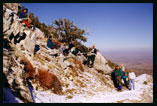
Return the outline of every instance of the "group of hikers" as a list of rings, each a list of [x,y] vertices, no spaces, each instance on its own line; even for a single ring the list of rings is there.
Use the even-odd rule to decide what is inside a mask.
[[[68,44],[64,42],[63,43],[58,41],[53,38],[52,37],[51,35],[47,40],[47,47],[51,49],[59,49],[61,54],[65,56],[69,56],[67,55],[71,52],[73,55],[77,56],[81,54],[80,50],[76,47],[76,41],[73,41]],[[95,45],[93,45],[92,48],[92,50],[86,55],[87,59],[87,64],[91,69],[93,67],[95,59],[97,52],[97,48],[96,50]]]
[[[128,73],[127,69],[125,69],[123,65],[117,65],[113,71],[112,71],[111,75],[114,85],[118,90],[119,91],[123,90],[122,89],[123,82],[122,84],[123,81],[125,86],[125,87],[130,90],[135,90],[135,78],[136,76],[132,69],[130,69]]]
[[[134,89],[135,91],[135,76],[136,78],[135,74],[131,68],[129,71],[129,72],[125,69],[124,69],[123,65],[121,66],[117,65],[113,71],[112,71],[111,75],[114,85],[118,90],[119,91],[123,90],[122,89],[122,84],[123,86],[122,79],[124,83],[125,87],[130,90]],[[65,56],[67,56],[70,52],[74,55],[76,56],[80,54],[81,53],[78,48],[76,48],[75,44],[77,43],[74,41],[70,42],[69,44],[60,42],[56,40],[53,39],[51,35],[47,40],[47,47],[51,49],[59,49],[61,54]],[[28,28],[32,28],[34,26],[32,25],[31,24],[31,19],[27,15],[28,9],[23,7],[19,7],[18,15],[20,20],[20,22],[24,23]],[[94,46],[93,44],[92,49],[90,52],[86,53],[85,57],[87,57],[87,59],[86,64],[91,68],[93,67],[95,59],[97,53],[97,49],[95,48],[95,44]],[[34,54],[36,54],[36,52],[40,50],[40,49],[39,45],[35,45]],[[13,12],[12,14],[14,14]]]

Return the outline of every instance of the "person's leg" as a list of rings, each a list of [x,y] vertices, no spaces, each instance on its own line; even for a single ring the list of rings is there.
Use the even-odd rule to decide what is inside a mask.
[[[31,27],[27,21],[25,20],[21,22],[24,23],[25,23],[28,28]]]
[[[91,58],[92,64],[91,65],[93,66],[95,59],[95,55],[92,55]]]
[[[135,91],[135,82],[133,78],[132,83],[133,88]]]
[[[131,83],[131,79],[129,79],[129,85],[130,91],[132,88]]]
[[[115,88],[119,87],[117,86],[117,82],[115,78],[114,77],[113,81]]]
[[[90,56],[86,57],[88,58],[87,64],[89,67],[90,63]]]
[[[127,83],[126,78],[123,78],[124,83],[127,88]]]

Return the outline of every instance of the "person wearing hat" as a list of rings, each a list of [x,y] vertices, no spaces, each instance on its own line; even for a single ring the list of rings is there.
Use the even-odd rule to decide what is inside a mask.
[[[93,67],[95,59],[96,53],[97,55],[97,51],[94,44],[92,47],[91,53],[90,51],[90,56],[88,58],[88,65],[91,65],[90,67]],[[90,63],[91,61],[91,64]]]
[[[118,66],[120,65],[117,65],[114,71],[115,73],[116,79],[118,86],[118,90],[122,90],[122,84],[121,80],[122,74],[122,69]]]

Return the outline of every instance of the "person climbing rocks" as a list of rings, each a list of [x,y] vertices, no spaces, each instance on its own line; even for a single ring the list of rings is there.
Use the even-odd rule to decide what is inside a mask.
[[[114,69],[111,73],[111,81],[112,79],[115,87],[116,88],[118,88],[118,86],[115,74]],[[116,68],[115,67],[115,69],[116,69]]]
[[[19,13],[19,18],[21,19],[22,23],[25,23],[28,28],[32,28],[32,25],[29,24],[32,22],[31,20],[27,15],[28,9],[27,8],[23,8],[25,9]]]
[[[122,77],[125,85],[127,89],[129,89],[128,85],[127,76],[127,72],[128,72],[126,68],[123,72],[123,76]]]
[[[116,78],[116,79],[118,86],[118,91],[121,91],[122,89],[122,84],[121,80],[122,74],[122,69],[118,66],[120,65],[117,65],[115,70],[114,70]]]
[[[134,89],[135,91],[135,80],[136,76],[132,69],[130,69],[129,74],[129,88],[130,90]]]
[[[94,46],[93,44],[92,49],[89,54],[88,57],[88,65],[89,67],[93,67],[95,59],[97,52],[96,47],[95,49],[95,44]]]

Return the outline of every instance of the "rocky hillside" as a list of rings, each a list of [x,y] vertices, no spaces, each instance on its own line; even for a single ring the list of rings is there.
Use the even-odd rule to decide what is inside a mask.
[[[47,38],[44,38],[44,34],[37,28],[33,30],[26,27],[18,20],[17,14],[11,15],[13,11],[16,13],[19,3],[4,3],[3,6],[3,67],[3,79],[5,84],[3,88],[4,102],[26,102],[24,103],[33,102],[100,102],[116,102],[121,101],[125,102],[127,99],[122,97],[122,99],[115,99],[115,101],[113,99],[106,101],[100,100],[100,94],[102,98],[109,97],[106,95],[113,95],[114,93],[118,93],[114,87],[113,83],[110,76],[112,69],[108,66],[107,61],[102,55],[98,52],[96,56],[94,67],[90,68],[81,63],[87,59],[83,55],[77,56],[70,54],[66,56],[61,55],[59,50],[55,49],[51,49],[47,48],[46,44]],[[152,95],[152,86],[152,80],[146,81],[148,85],[146,89],[140,90],[139,98],[143,98],[140,95],[145,94],[144,91],[148,93],[148,95]],[[33,54],[35,45],[36,44],[40,45],[40,50],[35,55]],[[142,102],[148,99],[144,98],[136,101]],[[148,102],[152,102],[152,96],[150,101]],[[135,100],[131,102],[135,102],[136,98]]]

